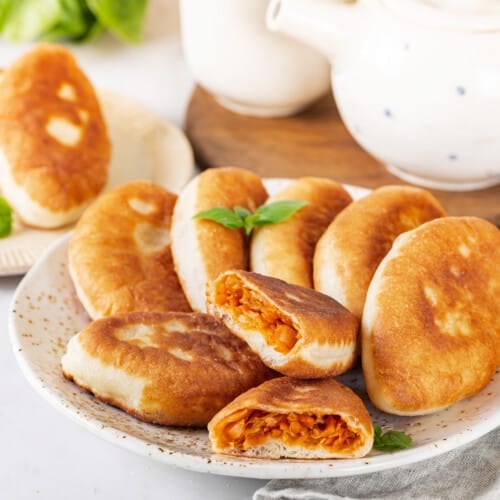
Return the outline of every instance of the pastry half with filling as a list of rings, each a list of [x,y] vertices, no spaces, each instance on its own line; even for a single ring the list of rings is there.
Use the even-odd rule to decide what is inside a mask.
[[[137,312],[96,320],[69,341],[66,352],[62,359],[63,374],[79,386],[92,392],[96,397],[148,422],[167,425],[190,426],[205,426],[215,413],[241,393],[275,376],[245,344],[231,333],[222,323],[207,315],[196,313],[142,313]]]
[[[312,289],[290,284],[278,279],[246,271],[235,270],[223,273],[207,286],[207,307],[209,312],[222,320],[230,330],[246,342],[261,358],[266,365],[283,374],[300,378],[317,378],[340,374],[351,368],[356,357],[356,350],[359,321],[354,315],[333,299]]]
[[[340,458],[357,458],[366,455],[372,448],[374,436],[372,423],[368,412],[362,401],[351,389],[332,379],[306,381],[287,377],[281,377],[266,382],[242,394],[216,414],[208,425],[210,439],[214,452],[234,455],[277,459],[282,458],[317,459]]]
[[[380,264],[369,287],[363,315],[362,336],[362,363],[367,392],[373,404],[385,412],[403,415],[420,415],[443,409],[462,399],[476,394],[489,383],[500,360],[500,231],[492,224],[482,219],[470,217],[446,217],[431,221],[398,237],[390,251]]]

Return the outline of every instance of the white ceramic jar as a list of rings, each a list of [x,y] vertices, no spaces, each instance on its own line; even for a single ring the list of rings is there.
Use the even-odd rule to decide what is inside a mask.
[[[265,17],[268,0],[180,0],[182,38],[185,57],[196,81],[213,94],[223,106],[240,113],[261,116],[281,116],[293,114],[328,92],[330,84],[330,72],[328,60],[317,51],[284,35],[269,32],[266,28]]]
[[[268,13],[268,24],[271,29],[287,33],[322,50],[332,61],[332,85],[338,107],[345,124],[361,146],[385,163],[391,172],[410,182],[433,188],[449,190],[470,190],[500,184],[500,2],[496,0],[363,0],[341,3],[328,0],[272,0]]]

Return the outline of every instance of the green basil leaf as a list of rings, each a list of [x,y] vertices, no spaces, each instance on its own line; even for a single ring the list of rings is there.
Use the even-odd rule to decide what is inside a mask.
[[[412,444],[412,440],[411,436],[403,432],[390,430],[383,433],[380,426],[374,426],[374,448],[381,451],[392,451],[404,449],[409,448]]]
[[[285,220],[291,216],[301,208],[307,204],[307,202],[303,200],[282,200],[263,205],[258,208],[251,217],[253,225],[261,225],[277,223]]]
[[[12,223],[13,219],[12,214],[12,210],[10,206],[6,200],[2,197],[0,197],[0,238],[6,237],[11,233],[12,229]]]
[[[247,208],[240,206],[235,206],[233,210],[223,207],[216,207],[206,211],[196,214],[193,218],[204,219],[209,219],[219,223],[226,227],[233,229],[244,228],[247,236],[251,233],[252,229],[256,226],[281,222],[289,217],[302,207],[308,203],[302,200],[283,200],[260,206],[253,214]]]
[[[251,215],[251,212],[247,209],[244,207],[239,206],[235,206],[234,209],[233,208],[235,214],[243,220],[244,219]]]
[[[244,224],[244,227],[246,236],[249,236],[254,227],[255,227],[251,217],[253,216],[248,216],[243,220]]]
[[[214,221],[222,225],[227,228],[234,229],[238,229],[244,227],[244,222],[241,218],[228,208],[224,207],[214,207],[214,208],[204,211],[195,214],[193,218],[198,219],[205,219]]]

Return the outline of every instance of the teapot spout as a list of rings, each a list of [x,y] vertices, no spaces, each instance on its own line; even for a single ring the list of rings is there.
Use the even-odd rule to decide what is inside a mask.
[[[283,33],[315,48],[329,59],[333,57],[338,46],[343,40],[350,39],[358,34],[358,30],[360,23],[360,17],[359,7],[362,2],[322,0],[271,0],[266,13],[266,23],[269,30]]]

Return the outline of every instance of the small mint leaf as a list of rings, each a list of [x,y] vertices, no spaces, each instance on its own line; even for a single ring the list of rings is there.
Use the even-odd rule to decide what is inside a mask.
[[[233,210],[236,215],[241,219],[243,220],[247,218],[247,217],[251,215],[251,212],[247,209],[244,207],[239,206],[235,206]]]
[[[246,234],[248,237],[254,227],[267,224],[271,224],[283,221],[292,215],[298,210],[308,203],[302,200],[283,200],[260,206],[253,214],[247,208],[240,206],[235,206],[233,210],[223,207],[216,207],[196,214],[193,218],[198,219],[206,219],[214,221],[222,225],[227,228],[234,229],[244,228]]]
[[[225,207],[214,207],[214,208],[204,211],[198,213],[192,218],[198,219],[202,219],[211,220],[216,222],[222,225],[227,228],[234,229],[239,229],[244,227],[244,222],[239,216],[229,209]]]
[[[251,215],[244,219],[244,223],[245,233],[247,237],[250,235],[252,230],[254,226],[251,216]]]
[[[380,426],[374,426],[374,448],[381,451],[392,451],[404,449],[409,448],[412,444],[412,440],[411,436],[403,432],[390,430],[383,433]]]
[[[299,200],[280,200],[260,206],[253,214],[253,224],[257,226],[261,226],[265,224],[274,224],[286,220],[305,205],[307,205],[307,201]]]
[[[303,200],[282,200],[260,206],[252,215],[253,219],[252,221],[254,225],[263,225],[281,222],[287,219],[308,203]]]

